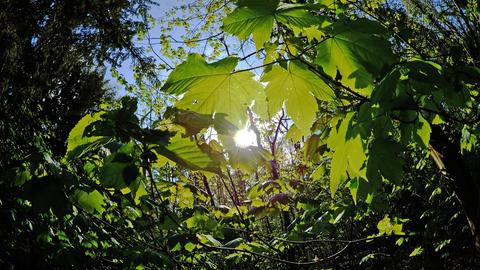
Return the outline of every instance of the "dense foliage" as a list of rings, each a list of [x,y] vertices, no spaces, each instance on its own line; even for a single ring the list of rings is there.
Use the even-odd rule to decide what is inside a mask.
[[[66,150],[66,140],[70,131],[86,113],[97,109],[101,103],[112,98],[113,94],[104,80],[105,64],[116,65],[129,56],[141,58],[141,51],[134,46],[130,38],[146,25],[145,18],[149,1],[105,1],[1,0],[0,5],[0,170],[0,218],[2,222],[0,248],[5,251],[1,256],[0,263],[8,265],[12,263],[20,268],[30,268],[44,260],[49,261],[48,251],[38,244],[38,228],[33,232],[26,228],[32,228],[33,224],[48,228],[50,219],[35,218],[23,210],[23,202],[18,201],[20,194],[18,185],[25,180],[14,181],[12,177],[18,172],[23,177],[30,174],[30,165],[32,176],[44,161],[64,155]],[[39,176],[44,173],[37,170]]]
[[[129,96],[97,107],[104,92],[102,76],[96,68],[125,49],[138,58],[130,43],[134,31],[154,49],[148,26],[133,26],[124,20],[146,15],[145,6],[134,1],[109,1],[117,23],[95,24],[106,18],[104,5],[77,5],[88,13],[69,14],[66,9],[58,11],[69,23],[72,40],[57,54],[59,66],[17,61],[14,52],[22,56],[23,50],[12,49],[2,57],[9,73],[35,78],[46,72],[45,80],[9,78],[2,93],[2,104],[24,117],[36,118],[35,125],[12,123],[16,116],[2,117],[2,127],[13,125],[9,132],[18,132],[20,136],[7,135],[14,148],[1,147],[7,161],[2,164],[1,214],[3,219],[0,264],[11,267],[69,268],[182,269],[392,269],[474,269],[480,267],[480,204],[478,136],[480,68],[480,13],[477,1],[329,1],[240,0],[234,3],[216,0],[180,6],[173,20],[161,29],[161,55],[155,53],[159,63],[134,63],[135,83],[130,83],[115,69],[112,74],[141,101],[147,113],[138,110],[137,99]],[[23,37],[23,43],[35,48],[49,28],[35,19],[36,27]],[[14,99],[55,104],[55,110],[30,111],[31,106]],[[85,114],[91,108],[98,108],[79,120],[74,127],[63,119],[72,113]],[[83,92],[92,72],[98,96]],[[46,57],[57,48],[48,46],[25,57]],[[48,21],[58,1],[37,10]],[[184,27],[183,41],[168,41],[177,26]],[[158,70],[170,72],[164,81],[155,75]],[[1,12],[6,25],[11,12]],[[57,95],[72,94],[66,102]],[[36,87],[43,91],[39,98],[34,95]],[[75,84],[64,83],[75,74]],[[35,7],[43,1],[25,1]],[[191,24],[199,22],[203,24],[199,30]],[[4,44],[19,48],[12,40]],[[56,87],[40,88],[47,82]],[[68,138],[60,130],[70,129]],[[64,151],[57,149],[66,140]],[[21,23],[10,23],[12,29]]]

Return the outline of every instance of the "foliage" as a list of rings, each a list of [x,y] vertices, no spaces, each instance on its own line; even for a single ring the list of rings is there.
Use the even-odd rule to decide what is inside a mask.
[[[53,1],[49,0],[35,1],[21,0],[23,1],[2,1],[1,6],[0,23],[2,27],[0,34],[1,43],[0,47],[2,67],[0,75],[1,115],[0,136],[5,139],[0,143],[0,148],[3,154],[0,160],[0,167],[8,168],[16,165],[30,152],[36,150],[32,137],[44,141],[56,154],[61,155],[65,150],[65,141],[70,130],[87,111],[98,106],[102,99],[112,98],[112,93],[104,81],[105,68],[104,63],[108,62],[115,65],[133,53],[139,58],[141,52],[132,45],[131,39],[138,29],[142,27],[142,13],[146,12],[148,1],[112,1],[101,3],[90,1],[83,3],[68,1]]]
[[[21,188],[17,185],[29,180],[45,176],[44,170],[54,169],[56,176],[50,175],[37,184],[25,189],[33,203],[34,210],[44,210],[48,205],[42,204],[41,200],[56,201],[61,204],[66,201],[62,187],[65,175],[58,175],[58,157],[65,153],[67,136],[76,123],[87,113],[98,109],[102,102],[112,99],[113,93],[104,78],[106,64],[118,65],[122,59],[134,54],[141,56],[141,51],[132,44],[131,39],[139,28],[145,27],[142,17],[147,8],[148,1],[54,1],[48,0],[30,1],[26,0],[14,1],[7,0],[0,3],[0,138],[0,218],[2,222],[0,248],[5,251],[0,258],[1,267],[9,268],[11,262],[19,268],[45,267],[46,263],[52,263],[52,258],[62,258],[61,249],[51,253],[52,244],[44,245],[41,239],[55,237],[41,232],[51,230],[56,233],[65,234],[58,222],[51,222],[49,218],[33,217],[23,201],[19,201]],[[70,211],[69,203],[55,209],[61,212]],[[17,172],[21,174],[13,182],[11,176]],[[69,244],[63,238],[61,246]],[[86,198],[96,198],[91,195]]]
[[[185,59],[172,70],[165,81],[154,85],[165,99],[150,123],[137,116],[137,99],[126,96],[117,104],[82,118],[70,132],[65,156],[59,158],[44,148],[3,177],[22,191],[15,201],[7,200],[16,215],[27,215],[22,226],[11,231],[34,241],[24,249],[38,247],[40,255],[49,254],[40,263],[59,267],[136,268],[252,269],[405,268],[419,267],[431,268],[474,269],[479,265],[480,235],[478,169],[478,52],[479,37],[471,29],[480,28],[478,7],[475,2],[439,4],[417,1],[399,2],[369,1],[249,1],[222,4],[215,0],[206,7],[207,16],[223,9],[225,19],[215,21],[210,16],[203,31],[221,30],[225,51],[213,46],[210,58],[198,53],[172,56]],[[237,132],[246,127],[255,134],[255,144],[242,147],[234,139]],[[9,265],[20,265],[15,254],[8,254],[0,262]],[[137,82],[140,95],[148,78],[139,76]],[[19,250],[17,242],[6,249],[9,253]],[[455,6],[456,12],[442,13],[449,5]],[[418,33],[426,33],[427,37],[411,40]],[[453,40],[459,39],[464,46],[458,48]],[[164,52],[181,50],[165,46]],[[439,43],[444,40],[448,47],[440,49]],[[240,54],[244,47],[254,51]],[[242,49],[233,54],[238,43]],[[7,224],[15,224],[13,215]],[[432,15],[426,22],[422,15]]]

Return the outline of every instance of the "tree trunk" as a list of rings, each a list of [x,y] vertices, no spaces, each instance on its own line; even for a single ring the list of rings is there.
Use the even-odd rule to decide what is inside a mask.
[[[432,152],[438,152],[444,167],[440,165],[434,153],[431,155],[441,169],[445,171],[449,177],[453,178],[452,185],[455,192],[460,202],[469,224],[474,240],[476,251],[480,253],[480,182],[478,170],[480,167],[477,153],[461,153],[460,148],[460,133],[454,138],[450,139],[439,126],[432,126],[432,130],[430,143],[432,148]]]

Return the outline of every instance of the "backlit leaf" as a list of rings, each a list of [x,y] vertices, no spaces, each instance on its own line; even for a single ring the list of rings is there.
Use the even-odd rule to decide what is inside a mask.
[[[355,205],[357,204],[357,194],[359,186],[359,179],[357,178],[355,178],[350,181],[349,186],[350,192]]]
[[[331,162],[330,181],[330,190],[332,197],[333,197],[337,190],[339,185],[346,179],[346,172],[348,163],[345,157],[347,154],[347,149],[344,143],[336,148]]]
[[[423,147],[428,148],[430,139],[431,129],[429,122],[420,115],[418,120],[419,124],[419,128],[418,128],[416,133],[417,135],[420,139],[423,145]]]
[[[246,39],[253,34],[253,39],[258,50],[264,43],[270,39],[270,35],[273,27],[274,19],[274,15],[280,0],[268,0],[266,1],[243,1],[238,4],[241,5],[237,8],[224,19],[223,24],[223,29],[227,32],[235,35],[242,40]]]
[[[249,146],[244,148],[238,147],[232,147],[228,149],[229,161],[232,167],[243,170],[247,172],[255,172],[258,167],[264,165],[270,165],[269,161],[273,158],[270,153],[264,149],[256,146]]]
[[[221,242],[220,242],[211,235],[205,234],[197,234],[197,239],[198,237],[199,241],[205,244],[207,244],[215,246],[222,246]]]
[[[428,121],[421,116],[421,114],[415,112],[416,121],[412,123],[402,123],[401,128],[401,139],[402,143],[406,145],[412,143],[414,143],[423,148],[428,148],[430,139],[431,131],[431,127]]]
[[[290,8],[278,8],[279,0],[267,0],[265,1],[241,1],[238,3],[239,7],[237,8],[224,19],[223,24],[223,29],[227,32],[234,35],[243,40],[244,40],[253,35],[253,40],[256,46],[257,50],[261,48],[263,44],[270,40],[271,34],[275,21],[286,25],[298,27],[307,27],[315,24],[319,24],[319,16],[314,16],[304,9],[296,7]]]
[[[202,79],[218,75],[222,75],[229,74],[234,69],[237,64],[237,59],[232,57],[226,58],[213,63],[208,64],[200,54],[190,54],[186,61],[176,67],[174,71],[171,72],[166,82],[162,88],[162,91],[172,94],[181,94],[187,91]]]
[[[75,197],[80,206],[86,211],[90,213],[94,213],[96,211],[100,214],[101,214],[105,211],[104,206],[105,205],[104,198],[102,194],[96,190],[94,190],[90,192],[86,192],[82,190],[77,190],[76,194],[75,192]]]
[[[308,132],[315,119],[318,108],[316,98],[328,101],[334,100],[335,96],[331,88],[327,85],[317,76],[312,72],[302,66],[291,62],[287,69],[276,66],[262,78],[262,81],[268,82],[266,89],[270,115],[275,115],[281,109],[284,103],[288,115],[291,117],[297,127],[302,130]]]
[[[352,118],[354,114],[353,113],[349,113],[342,119],[337,129],[335,126],[332,130],[327,143],[330,149],[334,151],[331,162],[330,177],[330,187],[331,195],[334,195],[338,187],[343,181],[349,177],[365,177],[363,166],[366,160],[365,151],[358,128],[353,127],[354,123]]]
[[[104,143],[108,140],[100,136],[94,136],[90,137],[84,136],[84,132],[86,127],[92,123],[100,120],[103,113],[97,113],[93,114],[88,114],[81,119],[70,132],[67,140],[67,144],[66,159],[69,160],[80,157],[85,153],[94,148]]]
[[[187,110],[183,110],[175,108],[170,108],[169,113],[174,123],[179,125],[185,128],[185,136],[189,136],[194,135],[207,128],[213,126],[219,134],[229,134],[234,133],[237,129],[234,125],[225,119],[225,115],[221,114],[202,114]]]
[[[412,257],[417,256],[423,253],[424,250],[423,249],[421,246],[416,247],[410,254],[409,257]]]
[[[234,58],[227,58],[214,63],[208,64],[199,54],[191,54],[184,63],[180,65],[172,72],[162,90],[168,93],[179,94],[184,93],[184,97],[174,105],[178,108],[188,110],[203,114],[215,114],[222,113],[227,115],[226,119],[230,121],[237,127],[243,127],[247,119],[247,114],[246,109],[263,89],[261,85],[253,79],[253,73],[249,72],[244,72],[232,73],[233,68],[236,66],[238,59]]]
[[[384,67],[394,62],[395,58],[386,39],[379,35],[382,31],[381,27],[374,23],[365,19],[360,19],[356,21],[349,21],[343,20],[334,24],[328,29],[327,33],[331,35],[331,38],[321,43],[317,48],[316,64],[320,65],[327,74],[334,78],[338,77],[337,70],[341,76],[341,82],[353,89],[371,89],[374,77],[378,75]],[[372,90],[366,90],[366,95]]]
[[[220,170],[218,163],[213,157],[206,152],[210,149],[206,144],[204,148],[200,148],[191,138],[183,138],[178,134],[170,140],[170,144],[165,147],[159,147],[154,150],[161,155],[166,157],[171,160],[180,165],[193,170],[202,170],[214,172],[219,172]]]

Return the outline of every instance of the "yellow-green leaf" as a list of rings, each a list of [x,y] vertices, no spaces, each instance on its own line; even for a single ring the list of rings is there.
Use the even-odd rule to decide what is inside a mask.
[[[417,256],[423,253],[424,250],[423,249],[421,246],[416,247],[410,254],[409,257],[412,257]]]
[[[354,113],[348,113],[345,117],[339,124],[338,128],[334,127],[331,132],[327,143],[330,149],[334,151],[331,162],[330,179],[330,188],[332,196],[334,195],[338,187],[348,176],[353,177],[361,177],[365,178],[365,171],[363,168],[366,159],[364,146],[359,133],[352,127],[354,123],[352,119]]]
[[[70,132],[67,140],[67,144],[66,159],[69,160],[82,156],[85,152],[106,141],[103,137],[98,136],[86,137],[83,136],[86,127],[92,123],[101,119],[102,113],[88,114],[81,119]]]
[[[385,38],[382,38],[379,34],[382,30],[379,26],[372,22],[365,19],[360,19],[356,21],[340,21],[334,24],[330,27],[328,32],[331,36],[331,38],[321,43],[317,48],[317,52],[316,63],[322,67],[325,72],[333,78],[337,78],[340,74],[342,83],[354,89],[366,89],[366,94],[370,93],[374,77],[376,77],[385,65],[393,63],[395,59],[391,50],[390,45]]]
[[[208,64],[199,54],[191,54],[186,61],[174,70],[162,90],[168,93],[179,94],[184,94],[183,98],[175,104],[176,108],[191,110],[203,114],[227,114],[226,119],[233,123],[236,127],[243,127],[247,120],[247,108],[263,89],[262,85],[253,79],[254,74],[250,72],[231,72],[239,59],[233,58],[228,58],[214,63]]]
[[[270,115],[275,115],[281,109],[284,103],[288,115],[291,117],[297,127],[307,133],[315,120],[318,108],[316,98],[328,101],[333,100],[335,96],[331,88],[324,83],[321,79],[312,72],[300,65],[291,62],[287,69],[276,66],[262,78],[262,81],[268,82],[266,89]]]
[[[343,182],[346,177],[346,171],[348,163],[346,157],[348,153],[347,151],[346,144],[342,144],[337,147],[333,155],[331,163],[330,180],[330,188],[331,196],[333,197],[337,190],[339,185]]]
[[[223,24],[223,28],[226,32],[234,35],[243,40],[247,39],[251,35],[258,51],[270,38],[274,23],[276,22],[295,27],[307,27],[314,24],[320,24],[319,17],[311,14],[306,10],[298,7],[288,8],[278,8],[279,0],[264,0],[260,1],[240,1],[237,8],[224,19]]]
[[[96,190],[89,192],[90,193],[81,190],[77,190],[74,196],[81,207],[86,211],[90,213],[94,213],[96,211],[100,214],[101,214],[105,211],[104,206],[105,205],[104,198],[102,194]]]
[[[417,135],[420,139],[423,144],[423,147],[428,148],[430,139],[431,132],[431,128],[429,122],[424,118],[420,115],[419,115],[418,119],[419,123],[419,127],[416,132]]]
[[[166,82],[162,87],[162,91],[172,94],[181,94],[186,92],[200,80],[206,78],[213,76],[229,74],[235,67],[238,61],[236,58],[230,57],[221,60],[213,63],[208,64],[200,54],[190,54],[186,61],[176,67],[174,71],[171,72]]]
[[[159,154],[166,157],[179,165],[186,167],[193,170],[203,170],[217,173],[221,171],[220,170],[218,162],[208,151],[209,150],[208,145],[204,145],[204,147],[199,147],[196,142],[189,138],[182,138],[180,134],[179,134],[174,137],[170,139],[169,145],[165,147],[158,147],[154,150]]]

